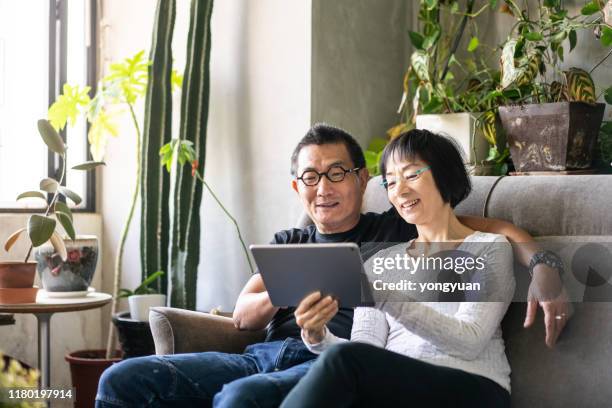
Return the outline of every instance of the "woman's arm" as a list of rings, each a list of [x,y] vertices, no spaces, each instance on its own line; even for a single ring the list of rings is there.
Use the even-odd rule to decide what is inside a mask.
[[[447,315],[423,303],[411,302],[382,302],[379,307],[407,329],[417,335],[427,340],[443,352],[467,360],[471,360],[477,358],[487,346],[498,327],[512,299],[515,285],[512,269],[512,249],[505,239],[491,243],[490,250],[486,252],[487,265],[486,272],[488,281],[493,277],[494,298],[504,301],[490,302],[462,302],[457,312],[453,315]]]
[[[571,315],[570,305],[558,271],[540,263],[534,269],[524,324],[525,328],[530,327],[535,320],[538,304],[543,308],[546,333],[545,342],[548,347],[552,348]],[[533,239],[529,233],[513,224],[499,219],[468,216],[459,217],[460,222],[475,230],[480,231],[505,235],[513,245],[515,258],[524,266],[528,267],[532,258],[541,248]]]

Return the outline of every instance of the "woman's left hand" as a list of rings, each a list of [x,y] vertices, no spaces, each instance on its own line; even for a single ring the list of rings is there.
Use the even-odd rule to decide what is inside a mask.
[[[554,347],[556,341],[572,314],[566,291],[557,271],[544,264],[539,264],[534,269],[532,282],[529,291],[529,296],[524,324],[525,328],[529,327],[534,323],[537,312],[538,303],[544,311],[544,318],[546,334],[545,341],[546,345],[550,348]]]

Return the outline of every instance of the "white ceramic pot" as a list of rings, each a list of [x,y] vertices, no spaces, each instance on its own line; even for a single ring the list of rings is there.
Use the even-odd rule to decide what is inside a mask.
[[[489,146],[481,131],[476,125],[476,120],[480,114],[478,113],[454,113],[450,114],[433,114],[417,115],[416,122],[417,129],[426,129],[435,133],[440,133],[453,138],[458,142],[462,149],[467,164],[478,164],[485,160],[488,155]]]
[[[139,321],[149,321],[149,310],[151,307],[166,306],[166,295],[160,294],[147,294],[145,295],[133,295],[128,297],[129,306],[131,319]]]

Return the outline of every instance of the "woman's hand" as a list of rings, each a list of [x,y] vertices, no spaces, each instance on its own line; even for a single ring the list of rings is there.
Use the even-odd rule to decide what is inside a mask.
[[[301,327],[303,335],[309,344],[316,344],[321,342],[325,335],[325,326],[333,317],[338,311],[338,301],[334,299],[330,296],[322,297],[320,292],[314,292],[303,299],[298,306],[294,313],[298,326]]]

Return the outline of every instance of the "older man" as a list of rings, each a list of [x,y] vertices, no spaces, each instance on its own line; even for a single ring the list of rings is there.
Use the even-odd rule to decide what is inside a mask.
[[[143,406],[155,407],[178,405],[182,406],[255,407],[276,407],[306,372],[316,357],[303,344],[292,308],[280,309],[272,305],[261,277],[257,274],[249,279],[239,296],[234,313],[234,322],[238,329],[256,330],[268,327],[265,342],[248,346],[243,354],[231,354],[212,352],[162,356],[151,356],[126,360],[106,370],[100,381],[96,403],[96,407]],[[272,242],[277,244],[339,242],[404,242],[416,237],[416,227],[403,221],[393,209],[381,214],[361,214],[360,209],[369,176],[361,148],[348,133],[328,125],[314,125],[298,144],[291,158],[292,186],[315,225],[302,229],[290,229],[276,233]],[[506,222],[472,217],[463,217],[461,221],[473,229],[504,234],[513,242],[528,242],[532,239],[523,231]],[[567,305],[564,301],[542,303],[547,319],[547,344],[552,346],[564,323],[551,318],[566,311]],[[352,309],[341,309],[328,324],[329,330],[337,336],[349,339],[352,323]],[[526,325],[531,323],[537,307],[536,301],[529,305]],[[528,262],[532,254],[522,252],[518,257]]]

